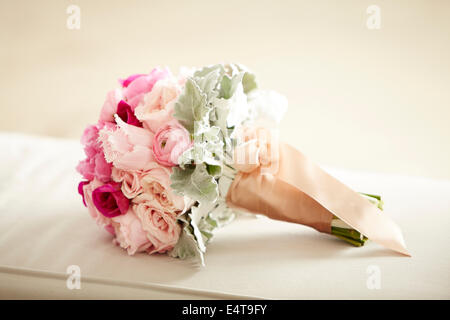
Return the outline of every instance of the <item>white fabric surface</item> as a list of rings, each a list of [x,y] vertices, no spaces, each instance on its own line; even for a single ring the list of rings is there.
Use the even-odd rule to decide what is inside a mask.
[[[331,173],[357,191],[381,194],[385,201],[385,208],[402,228],[412,258],[403,257],[370,242],[362,248],[355,248],[339,240],[302,226],[251,216],[243,217],[218,231],[206,254],[206,267],[197,267],[188,262],[161,255],[150,256],[143,254],[128,256],[125,251],[113,245],[109,234],[99,229],[90,217],[77,192],[77,185],[80,177],[74,168],[84,154],[78,141],[4,133],[0,137],[1,162],[0,171],[0,298],[172,298],[176,299],[217,298],[330,299],[413,299],[450,298],[449,258],[450,196],[450,181],[355,172],[327,169]],[[67,290],[66,285],[66,268],[70,265],[81,266],[81,290]],[[371,264],[379,267],[381,289],[367,288],[368,268]]]

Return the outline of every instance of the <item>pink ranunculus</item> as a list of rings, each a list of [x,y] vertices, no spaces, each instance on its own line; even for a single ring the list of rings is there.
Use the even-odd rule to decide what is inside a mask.
[[[111,182],[98,187],[92,192],[92,199],[95,206],[99,212],[108,218],[112,218],[121,215],[125,214],[128,210],[130,204],[130,200],[124,196],[122,192],[120,183]]]
[[[141,222],[143,229],[147,232],[147,236],[153,246],[147,250],[150,254],[156,252],[163,253],[173,248],[179,239],[181,228],[177,222],[176,215],[172,213],[164,211],[160,206],[158,201],[153,196],[143,193],[133,200],[133,210]]]
[[[144,98],[142,103],[137,106],[135,110],[136,117],[143,122],[144,126],[154,132],[156,132],[160,127],[173,119],[174,106],[176,101],[182,90],[182,86],[177,78],[173,76],[169,76],[156,82],[151,92],[147,93]]]
[[[91,216],[97,223],[99,225],[106,228],[111,224],[111,219],[106,217],[99,212],[96,207],[93,201],[92,194],[94,190],[103,185],[102,181],[95,179],[90,182],[82,184],[80,183],[83,194],[83,199],[86,205]]]
[[[91,181],[95,178],[103,182],[106,182],[110,180],[111,172],[111,164],[106,161],[100,142],[98,142],[99,132],[99,127],[95,125],[89,125],[85,130],[82,137],[81,141],[84,146],[84,150],[86,155],[86,159],[81,161],[77,167],[77,171],[87,180]]]
[[[116,116],[116,121],[118,125],[116,128],[103,128],[99,133],[99,139],[103,148],[104,154],[107,162],[112,163],[116,168],[124,170],[145,170],[154,159],[152,151],[153,135],[151,132],[146,129],[127,124],[120,117]]]
[[[159,129],[154,136],[153,145],[153,153],[157,162],[164,166],[171,167],[178,164],[178,159],[181,154],[192,146],[192,142],[188,131],[180,124],[175,119]]]
[[[123,248],[126,249],[129,255],[133,255],[137,252],[145,251],[152,246],[152,244],[147,237],[147,233],[142,227],[141,222],[136,216],[131,207],[126,214],[122,215],[112,218],[114,228],[116,236],[115,242]]]
[[[131,106],[133,111],[139,104],[142,100],[145,94],[152,91],[154,85],[158,80],[163,78],[170,74],[167,69],[154,68],[149,74],[143,74],[135,75],[131,76],[125,80],[120,81],[124,87],[123,90],[123,95],[127,103]]]
[[[116,182],[121,182],[121,189],[124,195],[129,199],[132,199],[144,191],[140,183],[142,173],[139,171],[127,171],[119,169],[113,167],[112,172],[112,179]]]
[[[99,121],[100,124],[107,123],[105,122],[110,122],[114,123],[114,115],[117,111],[118,105],[120,100],[121,102],[122,98],[122,92],[120,89],[116,89],[108,92],[106,99],[101,110]]]
[[[144,192],[153,196],[158,201],[160,205],[165,211],[177,213],[182,211],[185,207],[184,197],[178,195],[170,188],[171,182],[170,177],[172,169],[160,165],[156,163],[153,163],[153,168],[148,169],[140,175],[140,184]]]

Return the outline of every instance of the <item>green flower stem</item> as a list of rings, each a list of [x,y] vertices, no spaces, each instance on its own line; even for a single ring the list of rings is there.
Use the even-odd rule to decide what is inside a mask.
[[[332,227],[332,233],[335,234],[339,234],[350,238],[356,240],[361,240],[365,237],[361,235],[361,233],[353,229],[348,229],[336,227]]]
[[[347,237],[336,234],[334,234],[336,237],[341,239],[355,246],[359,247],[364,245],[364,242],[360,241],[358,241],[348,238]]]
[[[331,234],[355,246],[359,247],[364,245],[368,238],[366,237],[356,230],[349,227],[350,228],[331,226]],[[383,210],[383,206],[384,204],[380,196],[376,195],[369,194],[363,193],[359,193],[366,198],[375,205],[381,210]],[[340,218],[335,217],[336,220]]]
[[[359,193],[362,195],[377,206],[380,210],[383,210],[383,207],[384,203],[381,198],[381,196],[377,195],[368,194],[364,193]]]

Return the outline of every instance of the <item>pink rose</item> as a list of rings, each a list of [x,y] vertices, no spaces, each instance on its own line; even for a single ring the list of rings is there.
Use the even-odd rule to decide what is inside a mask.
[[[146,251],[152,244],[147,237],[147,233],[143,229],[140,220],[136,216],[131,208],[130,208],[126,214],[116,217],[112,218],[115,232],[116,236],[115,242],[123,248],[126,249],[129,255],[132,255],[138,252]]]
[[[113,167],[112,172],[112,179],[117,182],[121,182],[121,189],[124,195],[129,199],[132,199],[144,191],[140,183],[141,175],[142,175],[140,171],[127,171],[119,169]]]
[[[102,145],[106,161],[113,164],[116,168],[124,170],[145,170],[154,159],[152,151],[153,135],[150,131],[125,123],[120,117],[116,116],[116,121],[118,125],[116,128],[105,128],[99,131],[99,139]]]
[[[106,217],[110,218],[125,214],[128,211],[130,200],[125,197],[122,193],[120,183],[111,183],[105,184],[96,188],[92,193],[92,199],[94,204],[98,211]]]
[[[114,123],[114,115],[117,111],[118,104],[121,99],[122,101],[122,93],[120,89],[116,89],[108,92],[106,99],[101,110],[99,122],[101,124],[106,122],[110,122]]]
[[[178,159],[181,154],[192,146],[192,144],[189,133],[186,129],[175,120],[174,120],[159,129],[154,136],[153,145],[153,151],[156,161],[162,165],[170,167],[178,164]]]
[[[111,172],[111,164],[106,161],[101,145],[98,141],[99,133],[99,127],[94,125],[89,125],[85,130],[82,137],[81,141],[84,146],[84,150],[86,155],[86,159],[80,162],[77,167],[77,171],[87,180],[91,181],[95,178],[103,182],[106,182],[110,180]]]
[[[153,196],[157,200],[159,204],[165,211],[174,212],[174,213],[182,211],[185,207],[184,197],[178,195],[170,188],[171,182],[170,177],[172,169],[161,166],[154,162],[153,168],[147,170],[141,174],[140,179],[140,184],[144,192]]]
[[[123,90],[123,95],[127,103],[131,106],[133,110],[142,100],[145,94],[149,92],[153,89],[154,84],[160,79],[166,77],[170,72],[166,69],[155,68],[147,75],[140,74],[131,76],[125,80],[120,80],[120,81],[124,87]]]
[[[182,91],[182,87],[177,78],[170,76],[156,82],[151,92],[147,93],[144,98],[142,103],[136,107],[135,112],[138,119],[144,123],[144,126],[154,132],[160,127],[173,119],[174,105],[179,95]]]
[[[149,194],[144,193],[133,200],[133,209],[135,213],[140,220],[143,228],[147,233],[147,236],[153,246],[148,251],[150,254],[156,252],[163,253],[173,248],[177,242],[181,231],[181,228],[177,222],[176,215],[172,213],[166,212],[159,205],[158,201]]]
[[[106,228],[111,224],[111,220],[103,215],[99,212],[94,204],[92,197],[93,191],[104,184],[100,181],[95,178],[92,182],[86,183],[81,182],[79,186],[79,192],[82,192],[83,200],[91,216],[96,222],[99,225]]]

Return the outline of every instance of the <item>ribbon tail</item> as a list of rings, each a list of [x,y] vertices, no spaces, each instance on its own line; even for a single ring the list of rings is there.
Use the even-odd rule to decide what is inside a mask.
[[[280,144],[279,166],[275,177],[297,188],[316,201],[327,210],[358,231],[373,241],[378,243],[387,248],[410,257],[401,230],[391,218],[359,194],[327,173],[307,158],[299,151],[287,144]]]

